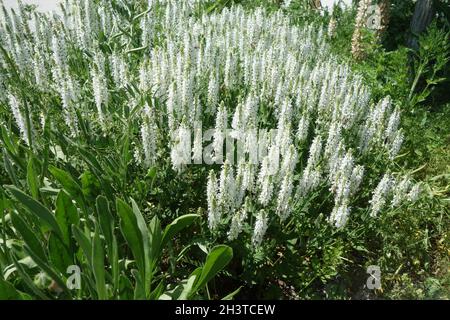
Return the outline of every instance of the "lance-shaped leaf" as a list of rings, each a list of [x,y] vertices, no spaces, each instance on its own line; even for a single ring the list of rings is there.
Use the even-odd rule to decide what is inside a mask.
[[[53,214],[45,207],[43,205],[14,186],[6,186],[5,188],[31,213],[35,215],[52,231],[56,233],[56,235],[63,239],[63,236],[58,224]]]

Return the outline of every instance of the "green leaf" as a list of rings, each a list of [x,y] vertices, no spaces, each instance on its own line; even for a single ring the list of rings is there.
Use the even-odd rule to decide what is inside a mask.
[[[144,281],[147,285],[145,287],[146,296],[150,295],[150,286],[152,273],[153,271],[150,265],[150,234],[146,224],[145,220],[136,203],[133,199],[131,199],[132,205],[132,210],[136,220],[136,222],[142,237],[142,242],[144,258],[144,272],[141,271]]]
[[[134,300],[144,300],[146,299],[146,295],[144,283],[141,277],[140,271],[139,273],[138,270],[134,269],[130,271],[133,275],[136,281],[136,283],[134,291]]]
[[[30,248],[34,253],[36,255],[41,259],[45,261],[47,260],[44,250],[40,242],[32,230],[28,228],[27,224],[20,216],[13,212],[9,215],[11,216],[11,220],[14,227],[20,234],[25,242]]]
[[[0,278],[0,300],[29,300],[30,298],[29,296],[15,289],[13,285],[10,283]]]
[[[195,288],[192,293],[198,292],[197,291],[202,288],[219,272],[230,262],[233,256],[233,252],[231,248],[225,245],[220,245],[215,247],[214,247],[207,257],[204,267],[202,268],[202,272],[197,282]]]
[[[162,236],[163,236],[161,227],[160,222],[157,216],[154,216],[150,222],[149,226],[151,251],[151,258],[153,266],[153,268],[160,256],[162,247]]]
[[[121,219],[120,223],[120,227],[121,231],[131,250],[141,273],[145,271],[145,260],[143,244],[142,235],[139,228],[137,221],[132,209],[123,201],[119,199],[116,199],[116,203],[117,211]]]
[[[107,198],[103,196],[98,196],[96,200],[96,207],[97,215],[100,226],[102,233],[105,238],[108,247],[112,249],[112,243],[114,227],[114,220],[112,215],[110,211],[109,204]]]
[[[78,200],[82,199],[83,194],[80,186],[72,177],[69,173],[65,171],[50,165],[48,169],[50,172],[55,178],[74,199]]]
[[[240,287],[231,293],[222,298],[221,300],[231,300],[233,299],[235,295],[239,293],[242,287],[242,286]]]
[[[39,180],[36,168],[37,168],[37,161],[34,157],[30,157],[27,167],[27,180],[28,186],[32,195],[34,199],[38,199],[39,193]]]
[[[61,240],[53,234],[51,234],[48,241],[48,246],[49,258],[51,265],[55,267],[60,273],[65,273],[68,267],[73,264],[73,260],[67,248]]]
[[[90,241],[88,237],[84,234],[78,226],[73,225],[72,228],[72,233],[78,244],[81,248],[86,258],[89,265],[92,266],[92,249],[91,251],[92,246]]]
[[[54,232],[62,239],[62,232],[55,218],[51,212],[45,207],[40,203],[29,196],[14,186],[6,186],[5,188],[26,208],[29,212],[35,215],[49,228]]]
[[[7,149],[9,153],[15,155],[17,152],[14,143],[10,137],[8,133],[9,129],[8,131],[2,124],[1,129],[2,136],[1,134],[1,136],[4,143],[5,148]]]
[[[92,244],[92,260],[93,264],[92,266],[96,284],[97,293],[100,300],[107,300],[107,290],[105,280],[105,270],[104,259],[105,259],[103,246],[101,242],[99,231],[97,225],[96,228],[93,239]]]
[[[177,218],[165,228],[165,229],[162,240],[162,246],[164,247],[166,243],[170,240],[179,232],[190,225],[199,217],[201,217],[197,214],[186,214],[188,215],[184,215]]]
[[[56,201],[56,208],[55,213],[56,219],[63,235],[63,240],[65,245],[70,249],[71,241],[71,225],[79,225],[79,218],[77,209],[69,195],[62,189],[58,194]]]

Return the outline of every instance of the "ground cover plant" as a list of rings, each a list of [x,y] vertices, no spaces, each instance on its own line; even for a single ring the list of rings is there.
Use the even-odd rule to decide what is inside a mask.
[[[19,11],[2,10],[0,16],[0,116],[1,134],[0,299],[191,299],[448,298],[449,120],[448,85],[449,35],[444,0],[434,22],[418,38],[419,50],[407,49],[390,29],[382,10],[376,11],[382,23],[374,32],[365,23],[371,1],[361,1],[345,8],[335,6],[333,11],[322,10],[308,1],[139,1],[63,1],[59,14],[44,14],[19,2]],[[405,4],[382,2],[381,8],[392,7],[394,18]],[[375,268],[381,272],[382,282],[374,286],[378,279],[369,277],[368,270]],[[392,28],[402,27],[399,21]]]

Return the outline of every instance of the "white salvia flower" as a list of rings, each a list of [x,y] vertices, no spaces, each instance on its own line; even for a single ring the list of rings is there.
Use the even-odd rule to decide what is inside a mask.
[[[85,24],[86,31],[89,35],[90,36],[94,35],[97,30],[97,26],[96,22],[97,22],[93,8],[91,5],[92,1],[90,0],[85,0],[84,5],[85,13],[84,18],[85,16],[84,22],[84,26]]]
[[[94,95],[95,102],[100,122],[100,123],[105,130],[105,116],[103,110],[102,105],[106,100],[104,95],[107,90],[103,87],[104,83],[103,79],[100,78],[100,75],[97,71],[93,70],[92,73],[92,83]]]
[[[291,123],[287,120],[286,123],[280,126],[277,130],[277,144],[281,153],[285,154],[292,143],[291,134]]]
[[[193,84],[194,80],[193,73],[191,72],[186,72],[185,76],[184,74],[181,90],[181,105],[185,107],[190,106],[192,105],[193,95]]]
[[[314,139],[309,150],[309,152],[308,165],[315,166],[318,162],[319,161],[322,149],[322,140],[320,135],[317,135]]]
[[[407,198],[410,202],[414,202],[418,200],[421,192],[421,187],[420,183],[418,183],[414,185],[409,193],[408,192]]]
[[[207,191],[208,213],[208,224],[210,229],[212,230],[216,229],[220,222],[221,212],[218,203],[217,195],[218,195],[217,179],[213,170],[211,170],[209,174],[207,186]]]
[[[327,31],[328,37],[333,38],[335,35],[337,24],[336,18],[332,17],[329,22],[328,29]]]
[[[268,218],[266,213],[265,210],[260,210],[257,216],[254,228],[253,236],[252,237],[252,243],[254,247],[256,247],[260,246],[268,227]]]
[[[255,124],[257,123],[258,115],[258,101],[256,97],[252,94],[250,94],[247,98],[244,105],[243,112],[243,125],[245,126],[251,124]]]
[[[154,165],[157,157],[157,145],[156,147],[157,139],[157,135],[158,129],[154,118],[154,114],[146,102],[144,109],[145,114],[144,121],[141,127],[141,133],[142,143],[144,154],[144,162],[147,167]]]
[[[35,46],[35,53],[33,59],[33,64],[35,79],[35,81],[40,90],[46,90],[47,82],[47,73],[44,61],[44,59],[40,51]]]
[[[248,173],[246,171],[250,169],[244,159],[239,160],[235,182],[236,182],[236,198],[235,202],[237,207],[240,206],[247,190],[251,187],[250,184]]]
[[[391,204],[392,207],[396,207],[400,205],[408,195],[408,192],[411,186],[411,180],[406,175],[401,181],[396,183],[395,187],[393,189],[393,198]]]
[[[29,137],[27,128],[25,120],[21,112],[19,103],[15,96],[10,93],[9,92],[8,96],[10,108],[20,132],[23,140],[27,145],[30,145]]]
[[[280,150],[277,144],[273,144],[269,149],[268,156],[269,170],[269,174],[272,175],[276,175],[278,172],[280,164]]]
[[[250,162],[246,163],[244,168],[243,169],[241,185],[242,190],[248,191],[252,192],[254,190],[255,186],[255,165]]]
[[[346,202],[344,202],[344,203],[336,205],[335,205],[329,218],[329,221],[337,228],[343,228],[346,224],[351,211]]]
[[[328,132],[328,136],[326,141],[324,153],[325,157],[329,159],[333,157],[331,156],[337,151],[339,143],[342,141],[341,134],[341,124],[335,121],[333,121]]]
[[[309,123],[309,116],[306,114],[304,114],[301,118],[299,122],[297,132],[296,134],[297,140],[299,143],[303,143],[307,138],[308,137]]]
[[[173,142],[171,150],[171,156],[172,166],[175,171],[180,172],[184,169],[186,165],[191,163],[191,154],[192,150],[191,145],[191,130],[187,126],[184,120],[180,124],[179,128],[172,133],[173,138]]]
[[[232,121],[231,126],[233,129],[231,136],[235,139],[239,140],[243,138],[243,123],[242,108],[242,104],[238,104],[235,110]]]
[[[358,165],[353,169],[351,177],[351,193],[354,194],[358,191],[359,187],[360,186],[363,179],[364,173],[364,167],[360,165]]]
[[[395,139],[395,134],[397,131],[400,121],[400,112],[398,108],[394,110],[389,119],[387,127],[385,133],[385,137],[391,141]]]
[[[140,149],[139,147],[135,147],[134,149],[133,156],[134,160],[135,160],[137,165],[141,165],[143,162],[142,154]]]
[[[306,195],[312,190],[313,190],[319,186],[321,179],[321,175],[320,171],[313,169],[311,166],[307,165],[307,166],[303,172],[302,177],[299,184],[297,193],[300,197],[304,197]]]
[[[207,96],[209,107],[208,109],[212,114],[215,113],[216,107],[216,105],[219,99],[219,84],[217,78],[216,72],[212,72],[210,76],[208,87],[208,96]]]
[[[54,70],[55,82],[60,83],[63,79],[63,74],[66,67],[67,58],[66,45],[64,37],[61,33],[59,34],[53,34],[52,39],[52,50],[53,54],[52,55],[55,65]]]
[[[272,176],[270,170],[270,159],[267,155],[263,161],[261,167],[258,178],[258,184],[260,187],[259,201],[261,205],[266,206],[271,200],[273,194],[273,190],[274,186],[273,185]]]
[[[139,89],[142,91],[146,91],[149,89],[148,85],[150,82],[150,80],[148,78],[147,66],[145,62],[144,62],[140,65],[139,70]]]
[[[78,122],[77,117],[75,113],[73,105],[77,97],[77,93],[76,93],[73,79],[69,75],[64,81],[60,87],[60,95],[62,102],[64,116],[66,123],[69,127],[71,132],[71,136],[76,136],[78,133]]]
[[[292,0],[284,0],[283,5],[282,3],[282,7],[286,9],[287,8],[291,5]]]
[[[201,164],[203,159],[203,141],[201,123],[197,122],[195,122],[194,131],[194,137],[193,154],[192,158],[195,164]]]
[[[371,208],[370,216],[372,217],[376,217],[378,213],[382,210],[386,203],[386,199],[388,195],[391,190],[393,182],[393,180],[390,174],[386,173],[381,180],[376,188],[373,193],[372,199],[370,200]]]
[[[223,209],[229,212],[236,207],[236,193],[237,189],[236,182],[234,178],[234,174],[233,169],[228,160],[226,160],[222,167],[220,175],[219,188],[219,203]]]
[[[239,235],[242,231],[244,223],[250,210],[250,198],[246,197],[243,208],[237,211],[236,213],[232,218],[230,229],[227,234],[230,241],[237,239]]]
[[[281,187],[278,195],[276,211],[282,221],[284,221],[289,215],[291,211],[291,203],[290,203],[293,187],[293,178],[292,174],[288,173],[290,174],[285,175],[281,184]]]
[[[235,64],[233,52],[229,51],[227,53],[224,72],[225,73],[224,78],[224,82],[225,86],[229,89],[233,88],[234,84],[235,72]]]
[[[126,64],[122,57],[121,57],[117,54],[113,54],[112,57],[111,64],[112,74],[115,85],[119,88],[123,88],[128,84],[127,68]]]
[[[403,143],[404,137],[402,131],[397,131],[397,132],[391,146],[390,147],[388,151],[389,151],[389,159],[392,160],[396,157],[400,150]]]
[[[298,156],[296,149],[294,145],[290,145],[290,146],[285,154],[284,154],[280,172],[281,175],[286,175],[290,173],[293,173],[295,168],[297,164]]]
[[[220,103],[216,118],[216,125],[213,140],[214,156],[213,160],[217,163],[221,163],[223,160],[223,148],[226,135],[227,123],[227,111],[225,105],[222,103]]]
[[[166,104],[167,113],[168,117],[168,126],[171,131],[174,129],[175,110],[176,98],[176,93],[175,84],[171,83],[168,90],[168,94]]]

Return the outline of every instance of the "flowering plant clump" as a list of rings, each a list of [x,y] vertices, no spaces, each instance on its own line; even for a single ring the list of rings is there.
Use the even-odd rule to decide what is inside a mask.
[[[372,158],[380,158],[388,168],[400,150],[404,135],[399,127],[400,113],[388,97],[375,103],[361,77],[331,54],[324,29],[315,25],[293,26],[281,11],[270,14],[261,8],[251,12],[235,6],[217,13],[194,15],[197,2],[150,1],[141,16],[139,25],[131,31],[140,34],[139,43],[132,48],[126,31],[121,29],[123,17],[116,12],[124,9],[118,4],[114,8],[109,1],[83,2],[67,1],[62,18],[35,13],[33,32],[23,11],[11,16],[3,12],[1,42],[12,61],[2,60],[4,69],[9,62],[15,65],[19,74],[27,78],[42,95],[51,95],[58,104],[46,108],[61,108],[67,132],[74,138],[82,135],[81,121],[89,119],[103,136],[128,119],[120,104],[130,104],[140,124],[139,134],[135,135],[135,161],[147,168],[170,158],[174,170],[181,172],[194,162],[202,164],[210,155],[210,162],[223,165],[220,173],[211,168],[207,183],[208,224],[211,230],[228,224],[228,239],[237,239],[250,214],[256,217],[252,242],[259,245],[270,223],[284,223],[298,206],[320,188],[327,187],[334,200],[334,206],[328,214],[328,221],[337,228],[343,228],[352,214],[352,203],[357,199],[362,185],[374,191],[369,204],[371,217],[376,217],[393,197],[392,206],[417,199],[419,187],[405,178],[394,179],[388,171],[377,185],[364,184],[365,173]],[[50,111],[23,105],[14,84],[2,82],[8,92],[6,100],[24,143],[28,145],[43,131]],[[84,73],[69,64],[74,52],[80,55],[78,62]],[[209,149],[204,147],[208,142],[202,131],[209,126],[212,131]],[[234,157],[238,144],[241,150],[238,162]],[[160,144],[167,145],[170,152],[160,149]],[[43,118],[41,125],[34,122],[39,117]]]
[[[400,265],[414,266],[430,250],[420,247],[441,244],[443,216],[434,197],[447,193],[447,187],[433,189],[431,185],[447,178],[443,175],[430,182],[420,160],[408,155],[420,153],[420,146],[412,141],[411,123],[427,123],[427,117],[411,119],[419,100],[424,102],[428,93],[416,94],[423,83],[435,87],[440,68],[430,69],[428,63],[444,64],[446,60],[429,39],[426,45],[437,52],[434,58],[422,58],[418,69],[423,75],[433,73],[433,80],[422,81],[420,73],[409,89],[398,65],[406,60],[407,52],[380,53],[381,44],[368,45],[367,38],[387,39],[392,35],[387,25],[383,36],[366,26],[367,14],[375,7],[365,0],[347,7],[336,5],[331,13],[320,6],[320,1],[259,1],[157,0],[64,0],[56,12],[43,13],[19,0],[14,10],[0,0],[0,290],[0,299],[6,295],[20,298],[181,299],[229,298],[239,293],[241,297],[306,297],[354,295],[366,270],[392,271],[391,283],[396,283]],[[381,63],[387,63],[386,74],[380,75]],[[219,272],[221,277],[212,285],[207,284]],[[444,32],[433,35],[444,39]]]

